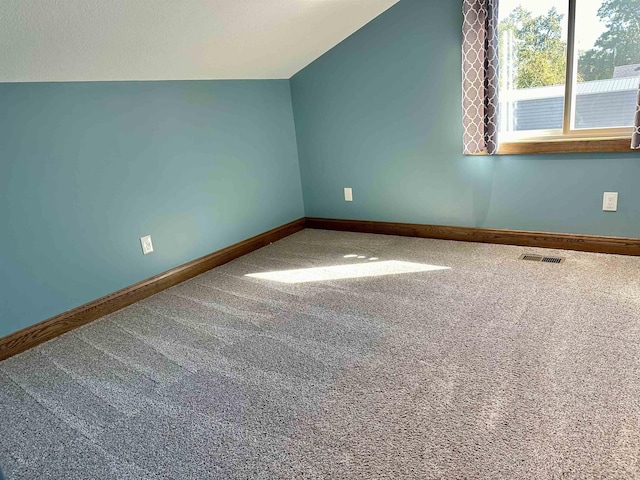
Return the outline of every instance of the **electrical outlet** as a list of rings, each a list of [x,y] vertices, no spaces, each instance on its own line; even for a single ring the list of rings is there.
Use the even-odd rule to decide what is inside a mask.
[[[618,203],[618,192],[605,192],[603,198],[603,211],[610,211],[614,212],[617,211]]]
[[[344,195],[345,201],[350,202],[354,201],[353,200],[353,197],[352,188],[344,188]]]
[[[152,242],[151,237],[152,236],[148,235],[140,238],[140,242],[142,247],[143,254],[146,255],[152,252],[153,252],[153,246]]]

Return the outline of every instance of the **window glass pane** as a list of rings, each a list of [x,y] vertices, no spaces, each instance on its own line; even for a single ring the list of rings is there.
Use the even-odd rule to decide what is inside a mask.
[[[500,68],[500,131],[504,139],[510,133],[535,130],[562,130],[563,122],[566,70],[566,57],[568,10],[568,0],[500,0],[499,40]]]
[[[640,73],[640,0],[577,0],[576,9],[576,50],[578,54],[576,84],[574,88],[575,102],[574,114],[572,119],[573,129],[623,127],[633,125]]]

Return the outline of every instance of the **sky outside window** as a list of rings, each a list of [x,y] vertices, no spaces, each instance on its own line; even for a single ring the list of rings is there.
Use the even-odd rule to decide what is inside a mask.
[[[565,97],[567,90],[566,80],[569,0],[501,0],[499,15],[499,58],[500,132],[522,136],[561,135],[566,131],[589,129],[601,132],[605,129],[623,129],[631,126],[635,110],[635,100],[640,79],[640,0],[577,0],[574,30],[576,70],[571,87],[572,92],[570,121],[565,125]]]

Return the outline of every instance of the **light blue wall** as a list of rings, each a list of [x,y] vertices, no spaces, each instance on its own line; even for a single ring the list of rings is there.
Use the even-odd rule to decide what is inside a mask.
[[[466,157],[461,155],[460,73],[461,7],[458,1],[403,0],[288,81],[101,82],[97,83],[0,84],[0,337],[196,258],[303,216],[302,192],[307,216],[439,224],[640,237],[640,156],[636,153],[573,155]],[[603,191],[620,191],[619,213],[600,212]],[[138,237],[151,233],[156,251],[148,256],[141,255]],[[354,187],[354,203],[343,202],[342,187]]]
[[[60,83],[56,84],[0,84],[0,337],[191,260],[304,216],[289,81],[195,81],[185,82]],[[144,257],[141,253],[139,237],[151,233],[156,251]]]
[[[306,216],[593,234],[640,237],[640,154],[631,152],[611,154],[466,157],[461,154],[461,1],[423,0],[403,0],[293,77],[291,84]],[[619,212],[602,213],[602,194],[606,191],[620,192]],[[353,187],[354,203],[344,203],[342,187]]]

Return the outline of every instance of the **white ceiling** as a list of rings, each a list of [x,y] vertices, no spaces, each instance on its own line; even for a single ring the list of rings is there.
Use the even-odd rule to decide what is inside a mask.
[[[399,0],[0,0],[0,82],[136,80],[215,79],[265,79],[288,78],[394,4]]]

